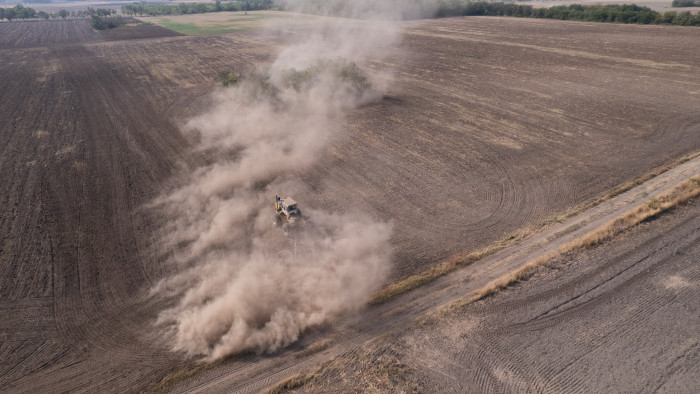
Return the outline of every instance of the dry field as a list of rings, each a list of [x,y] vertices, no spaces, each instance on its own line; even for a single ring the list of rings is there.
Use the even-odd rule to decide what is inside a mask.
[[[98,33],[91,29],[88,23],[83,20],[52,20],[50,21],[45,21],[13,23],[0,23],[0,49],[15,48],[24,48],[42,46],[62,45],[82,43],[93,41],[97,41],[99,37]]]
[[[316,369],[312,368],[296,377],[303,384],[299,392],[350,392],[360,386],[376,392],[588,392],[630,391],[637,392],[695,392],[700,385],[700,340],[697,329],[700,325],[698,306],[700,287],[700,268],[697,263],[700,253],[700,201],[685,207],[627,232],[622,239],[585,253],[575,253],[562,256],[527,281],[497,295],[461,308],[442,320],[395,331],[363,346],[355,348]]]
[[[454,18],[405,23],[403,40],[384,62],[368,62],[367,66],[392,72],[395,78],[383,101],[349,112],[345,125],[347,132],[303,178],[307,192],[295,197],[304,205],[333,210],[369,209],[377,218],[394,221],[395,279],[413,273],[455,252],[485,246],[522,227],[534,226],[675,158],[700,149],[700,53],[695,49],[700,29],[659,26],[633,26],[493,18]],[[0,23],[0,174],[0,361],[0,391],[134,391],[191,362],[173,354],[147,333],[161,306],[146,302],[143,294],[168,271],[147,244],[165,220],[142,209],[179,171],[199,161],[176,123],[202,109],[220,71],[246,69],[266,64],[293,35],[294,29],[192,37],[167,37],[106,42],[87,27],[87,21]]]

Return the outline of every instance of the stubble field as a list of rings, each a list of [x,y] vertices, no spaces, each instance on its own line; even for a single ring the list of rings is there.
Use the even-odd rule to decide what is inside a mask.
[[[383,100],[349,112],[342,127],[347,131],[311,170],[300,175],[305,189],[294,197],[305,206],[350,212],[358,207],[394,224],[394,279],[416,272],[456,252],[485,246],[520,228],[534,226],[654,168],[700,148],[700,54],[695,49],[700,30],[680,27],[611,25],[497,18],[453,18],[403,23],[403,40],[383,62],[367,60],[363,66],[393,73],[394,78]],[[296,35],[293,29],[199,37],[171,37],[105,42],[79,20],[69,26],[81,34],[63,33],[67,22],[1,23],[0,90],[0,172],[0,314],[0,387],[3,391],[132,390],[147,386],[173,370],[190,363],[148,334],[160,306],[143,297],[149,288],[170,271],[149,243],[166,220],[143,208],[182,170],[202,159],[191,152],[190,138],[179,131],[178,122],[204,109],[219,72],[263,66]]]

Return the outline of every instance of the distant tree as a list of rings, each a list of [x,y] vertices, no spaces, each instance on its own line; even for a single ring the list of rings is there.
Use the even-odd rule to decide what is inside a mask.
[[[58,16],[65,20],[69,15],[69,13],[68,11],[64,9],[60,9],[58,12]]]
[[[677,14],[673,21],[673,24],[678,25],[690,26],[694,24],[695,17],[694,19],[694,17],[690,12],[686,11]]]
[[[221,2],[220,0],[216,0],[215,5],[215,9],[217,12],[222,11],[223,7],[222,8]]]
[[[39,11],[38,13],[37,11],[37,17],[47,20],[49,19],[50,15],[47,13],[43,11]]]
[[[240,76],[227,71],[220,73],[220,74],[218,78],[216,78],[216,81],[221,83],[223,87],[227,87],[231,86],[235,84],[239,81]]]
[[[31,18],[34,18],[36,13],[34,9],[33,9],[19,4],[14,7],[13,7],[15,14],[15,18],[20,18],[24,20]]]
[[[97,30],[104,30],[107,28],[105,23],[104,22],[100,17],[96,15],[92,15],[91,18],[91,27]]]
[[[16,12],[14,8],[6,8],[5,11],[4,16],[5,14],[5,19],[6,19],[11,22],[12,20],[16,18]]]
[[[0,21],[4,19],[5,19],[5,9],[4,7],[0,7]]]
[[[671,7],[689,7],[700,6],[700,1],[690,0],[673,0],[671,5],[673,6]]]
[[[33,8],[27,7],[25,7],[24,11],[24,15],[25,19],[36,18],[36,12]]]
[[[125,23],[122,16],[113,17],[109,18],[102,18],[97,15],[91,15],[91,25],[94,29],[98,30],[102,30],[116,28],[124,25]]]
[[[206,4],[202,3],[196,3],[196,4],[194,7],[195,12],[198,13],[205,13],[207,12],[207,8]]]

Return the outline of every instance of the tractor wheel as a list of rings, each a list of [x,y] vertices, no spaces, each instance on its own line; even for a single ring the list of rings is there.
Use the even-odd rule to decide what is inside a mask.
[[[281,216],[277,213],[276,213],[272,215],[273,217],[273,224],[276,226],[278,226],[282,224]]]

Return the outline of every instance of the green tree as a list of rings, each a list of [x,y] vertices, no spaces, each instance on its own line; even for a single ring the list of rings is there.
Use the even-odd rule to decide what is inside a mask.
[[[672,7],[687,7],[700,6],[700,3],[699,3],[694,0],[673,0],[671,4]]]
[[[195,12],[198,13],[205,13],[207,12],[207,8],[206,4],[202,3],[197,3],[194,7]]]
[[[43,11],[39,11],[38,13],[37,11],[37,17],[47,20],[49,19],[50,15],[47,13]]]
[[[65,20],[69,15],[69,13],[68,11],[64,9],[60,9],[58,12],[58,16]]]
[[[35,10],[29,7],[22,7],[17,13],[18,17],[26,20],[27,19],[33,18],[37,15],[36,14]]]
[[[16,12],[14,8],[8,8],[6,9],[5,10],[5,19],[6,19],[11,22],[12,20],[16,18]]]
[[[678,25],[690,26],[693,25],[694,21],[694,17],[690,12],[686,11],[678,14],[676,16],[673,20],[673,24]]]

